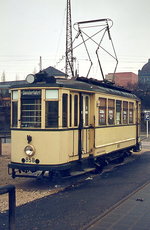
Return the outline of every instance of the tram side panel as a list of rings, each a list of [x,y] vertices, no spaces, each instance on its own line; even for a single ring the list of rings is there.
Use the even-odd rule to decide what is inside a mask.
[[[129,148],[136,145],[136,126],[134,125],[130,126],[111,127],[101,128],[97,128],[95,131],[95,155],[99,155],[108,153],[120,150],[120,149],[124,149]]]
[[[139,130],[137,130],[137,125],[136,118],[139,111],[139,107],[136,111],[136,103],[138,104],[139,102],[132,99],[127,98],[114,95],[100,94],[96,94],[95,107],[95,118],[94,141],[94,149],[95,147],[94,155],[97,156],[113,152],[124,149],[131,149],[137,145],[137,141],[140,142],[139,135]],[[138,136],[138,141],[137,139]]]
[[[18,131],[13,130],[12,133],[12,148],[11,161],[14,162],[18,163],[22,163],[22,159],[25,159],[25,163],[35,164],[34,159],[38,159],[39,160],[39,164],[52,165],[64,164],[70,161],[77,160],[78,152],[78,134],[77,130],[57,131],[43,131],[45,132],[39,131]],[[27,139],[27,135],[29,135],[29,133],[32,138],[30,145],[33,145],[35,149],[35,153],[33,157],[30,158],[25,155],[24,149],[28,144]],[[22,140],[20,141],[15,141],[17,140]]]

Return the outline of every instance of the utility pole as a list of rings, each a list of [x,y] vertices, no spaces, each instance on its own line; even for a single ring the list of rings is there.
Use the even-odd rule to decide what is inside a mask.
[[[72,29],[71,12],[71,0],[67,0],[67,4],[66,21],[66,65],[65,69],[66,77],[72,76],[73,78],[74,74],[73,59],[72,39]]]
[[[42,57],[40,55],[40,59],[39,66],[41,72],[42,70]]]
[[[2,73],[1,81],[4,82],[5,82],[6,79],[5,72]]]

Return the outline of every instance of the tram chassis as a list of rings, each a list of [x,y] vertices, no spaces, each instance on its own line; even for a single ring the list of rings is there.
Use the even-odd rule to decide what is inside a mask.
[[[64,164],[58,165],[45,165],[35,164],[37,165],[15,163],[13,162],[9,163],[8,168],[8,174],[12,176],[12,178],[20,177],[39,178],[45,178],[49,177],[50,180],[60,179],[77,176],[92,172],[93,173],[97,173],[101,172],[104,168],[106,166],[111,163],[120,163],[124,161],[124,159],[132,154],[132,152],[139,152],[141,149],[141,144],[136,145],[138,146],[133,146],[117,151],[112,152],[110,153],[95,157],[94,158],[92,154],[87,158],[83,158],[77,161],[69,162]],[[48,176],[44,174],[48,171]],[[37,173],[34,176],[33,173]],[[22,175],[21,173],[26,173]],[[32,175],[29,174],[32,173]]]

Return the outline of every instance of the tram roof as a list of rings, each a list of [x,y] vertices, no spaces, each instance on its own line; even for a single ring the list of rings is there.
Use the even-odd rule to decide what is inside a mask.
[[[30,84],[26,82],[23,84],[12,85],[11,88],[30,88],[48,87],[61,87],[65,88],[82,90],[87,91],[96,92],[100,92],[108,94],[116,95],[126,97],[135,99],[139,100],[139,98],[130,91],[122,87],[120,87],[116,86],[109,82],[97,81],[99,80],[88,78],[82,77],[78,77],[76,78],[69,79],[61,78],[55,78],[55,83],[53,80],[52,82],[48,81],[47,83],[45,82],[37,82]]]

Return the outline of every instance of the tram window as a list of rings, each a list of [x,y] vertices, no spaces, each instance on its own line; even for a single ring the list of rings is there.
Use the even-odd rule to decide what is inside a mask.
[[[106,123],[106,99],[104,98],[99,98],[100,103],[99,110],[99,125],[105,125]]]
[[[141,112],[140,114],[141,108],[141,104],[137,104],[139,105],[138,108],[138,123],[140,123],[141,117]]]
[[[46,101],[46,118],[45,120],[47,129],[48,128],[57,128],[58,126],[58,101]]]
[[[70,128],[72,125],[72,95],[70,95]]]
[[[45,112],[45,124],[46,128],[57,128],[58,126],[58,91],[57,89],[55,90],[52,89],[44,91],[46,92],[45,97],[46,97]]]
[[[74,126],[77,126],[78,124],[78,95],[74,95]]]
[[[114,124],[114,116],[115,102],[113,99],[108,99],[108,124],[110,125]]]
[[[18,125],[18,90],[13,90],[12,93],[12,127],[17,127]]]
[[[12,127],[17,127],[18,115],[18,103],[19,102],[15,101],[13,102],[12,103]]]
[[[46,99],[58,99],[58,90],[46,90]]]
[[[127,124],[128,122],[128,102],[125,102],[124,100],[123,105],[123,124]]]
[[[68,94],[63,94],[62,101],[62,125],[63,127],[67,127],[68,125]]]
[[[33,127],[37,128],[41,127],[41,99],[35,98],[31,99],[29,98],[27,99],[22,99],[21,104],[21,126],[24,127]]]
[[[16,90],[15,89],[12,93],[12,100],[18,100],[18,91]]]
[[[133,105],[135,105],[131,102],[129,102],[129,123],[133,123]]]
[[[89,122],[89,98],[87,95],[85,98],[85,126],[88,126]]]
[[[119,124],[121,124],[121,101],[120,100],[116,100],[116,122],[117,126]]]

